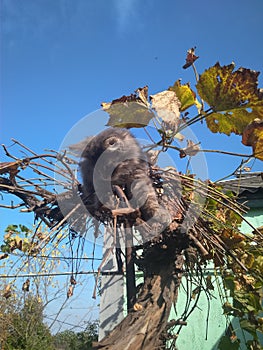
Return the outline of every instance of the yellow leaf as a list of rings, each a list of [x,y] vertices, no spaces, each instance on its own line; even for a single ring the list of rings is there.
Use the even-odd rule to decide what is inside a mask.
[[[244,68],[240,68],[234,72],[235,65],[232,63],[226,66],[221,66],[217,63],[207,70],[201,75],[197,85],[198,92],[201,98],[211,106],[215,112],[208,116],[206,120],[208,128],[213,132],[218,132],[230,135],[232,132],[236,134],[242,134],[246,126],[256,118],[263,119],[263,97],[262,90],[258,88],[258,79],[259,72]]]
[[[177,80],[174,84],[173,86],[169,87],[168,91],[174,91],[176,94],[181,103],[180,110],[181,112],[184,111],[190,107],[198,104],[200,105],[196,98],[196,95],[194,91],[190,88],[189,84],[187,84],[181,85],[181,81],[179,80]]]
[[[135,303],[133,307],[134,311],[140,311],[144,308],[143,307],[141,304],[137,303]]]

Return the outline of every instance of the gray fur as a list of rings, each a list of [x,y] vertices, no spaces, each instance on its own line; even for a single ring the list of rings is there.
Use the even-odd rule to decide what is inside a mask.
[[[87,139],[87,143],[82,155],[82,160],[80,164],[80,168],[83,181],[83,185],[84,201],[91,214],[97,216],[98,211],[105,206],[113,210],[113,199],[112,186],[117,185],[123,189],[125,194],[131,205],[135,209],[140,208],[141,216],[144,221],[151,219],[157,212],[161,210],[149,174],[149,168],[147,160],[139,144],[129,131],[125,129],[113,128],[108,128],[97,135]]]

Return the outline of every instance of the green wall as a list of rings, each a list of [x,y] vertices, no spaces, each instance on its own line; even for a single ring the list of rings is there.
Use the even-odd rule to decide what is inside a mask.
[[[182,328],[176,343],[179,350],[210,350],[215,348],[221,336],[225,331],[227,326],[226,318],[223,314],[217,287],[216,286],[215,278],[212,276],[212,282],[215,287],[215,290],[211,292],[210,296],[202,292],[198,302],[197,306],[187,320],[187,325]],[[173,310],[170,317],[172,319],[177,319],[184,311],[187,302],[186,291],[186,283],[184,280],[183,286],[180,287],[180,291],[178,301],[176,305],[177,313]],[[205,279],[209,274],[214,273],[208,269],[203,272]],[[190,311],[196,300],[192,300],[189,309]]]
[[[179,350],[217,350],[221,336],[224,335],[227,325],[227,321],[222,309],[219,295],[215,277],[212,277],[212,282],[215,289],[211,292],[210,303],[209,318],[207,321],[208,315],[208,299],[204,292],[202,294],[198,302],[198,306],[189,317],[187,320],[187,325],[182,328],[176,343]],[[173,310],[169,319],[178,319],[184,310],[187,301],[186,294],[186,284],[185,280],[182,286],[181,285],[178,301],[176,306],[177,312]],[[246,219],[255,227],[259,227],[263,225],[263,208],[252,208],[246,216]],[[248,334],[246,334],[238,330],[238,322],[232,319],[232,324],[236,327],[235,331],[242,342],[240,346],[241,350],[247,349],[245,345],[246,340],[251,339]],[[252,231],[251,227],[245,222],[243,222],[241,228],[242,232],[247,233]],[[203,272],[205,277],[214,272],[208,269]],[[217,280],[220,286],[220,277]],[[193,300],[191,306],[195,302]],[[206,328],[207,330],[207,337],[206,334]]]

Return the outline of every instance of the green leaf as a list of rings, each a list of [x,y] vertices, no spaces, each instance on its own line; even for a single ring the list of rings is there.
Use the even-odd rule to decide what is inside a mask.
[[[257,327],[248,320],[246,319],[240,320],[240,326],[241,328],[249,333],[255,338],[257,337],[256,328]]]
[[[226,288],[230,290],[230,295],[233,296],[235,288],[234,277],[235,276],[230,275],[226,275],[228,276],[225,276],[223,280]]]
[[[227,302],[222,305],[222,306],[224,313],[224,314],[229,315],[235,316],[236,317],[240,317],[242,314],[239,308],[234,307],[233,305],[228,302]]]
[[[233,302],[234,307],[235,307],[245,312],[249,311],[250,312],[258,312],[262,310],[260,294],[259,296],[257,293],[251,293],[241,292],[243,291],[237,292],[236,290]]]
[[[245,109],[234,109],[230,111],[227,111],[223,113],[216,112],[211,114],[206,118],[206,122],[208,127],[211,131],[215,133],[220,132],[218,133],[223,133],[229,136],[232,132],[238,135],[242,135],[242,134],[249,123],[250,123],[256,118],[263,118],[263,108],[259,110],[259,109],[255,108],[253,112],[250,112]],[[259,113],[262,113],[261,117]]]
[[[24,225],[20,224],[19,223],[19,227],[21,231],[21,232],[28,233],[30,231],[29,228]]]
[[[221,350],[238,350],[239,348],[240,343],[239,340],[237,340],[234,342],[232,342],[230,338],[227,336],[223,336],[221,339],[219,344],[218,345],[218,349]]]
[[[4,253],[10,253],[10,246],[7,244],[3,244],[5,245],[1,245],[1,251]]]
[[[110,117],[106,126],[131,128],[133,127],[140,128],[148,125],[150,121],[154,115],[142,104],[137,102],[129,102],[126,104],[122,103],[116,104],[106,107],[104,104],[103,109],[109,113]]]
[[[248,269],[252,268],[252,267],[254,263],[255,259],[254,255],[249,253],[248,251],[246,254],[246,259],[245,257],[244,261],[242,261]]]
[[[18,232],[17,228],[18,230],[18,225],[14,225],[16,224],[12,225],[8,225],[6,229],[5,228],[5,232],[13,231],[14,232]]]
[[[201,75],[197,85],[197,89],[200,97],[212,107],[215,112],[208,116],[206,121],[209,129],[213,132],[219,132],[228,135],[232,132],[236,134],[242,134],[246,126],[256,118],[263,119],[263,95],[262,90],[258,89],[258,82],[257,80],[259,73],[249,69],[243,68],[234,71],[235,63],[225,66],[221,66],[217,63],[207,70]]]
[[[189,84],[187,84],[181,85],[181,81],[179,80],[177,80],[174,84],[174,85],[169,87],[168,89],[169,91],[173,91],[177,94],[176,95],[181,103],[180,112],[184,111],[190,107],[197,104],[198,102],[196,99],[196,95],[194,91],[191,89]]]
[[[259,340],[252,339],[254,340],[248,340],[246,343],[247,349],[252,350],[262,350],[263,348],[263,346],[260,345],[258,341]]]
[[[257,87],[258,82],[257,80],[259,72],[248,69],[242,67],[235,71],[233,71],[235,67],[234,62],[226,66],[221,66],[218,62],[214,66],[208,69],[201,75],[197,85],[197,89],[199,94],[209,105],[213,107],[215,111],[222,111],[231,110],[237,108],[247,107],[253,105],[262,105],[262,97]]]

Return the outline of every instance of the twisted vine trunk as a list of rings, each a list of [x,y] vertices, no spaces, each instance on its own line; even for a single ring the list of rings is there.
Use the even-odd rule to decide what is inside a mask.
[[[93,347],[93,349],[122,350],[142,350],[165,349],[167,324],[172,305],[177,300],[178,290],[181,281],[184,259],[182,251],[172,251],[166,246],[161,250],[159,245],[158,247],[153,247],[152,251],[147,254],[147,259],[143,262],[145,274],[144,284],[133,307],[133,309],[127,316],[112,332]]]

